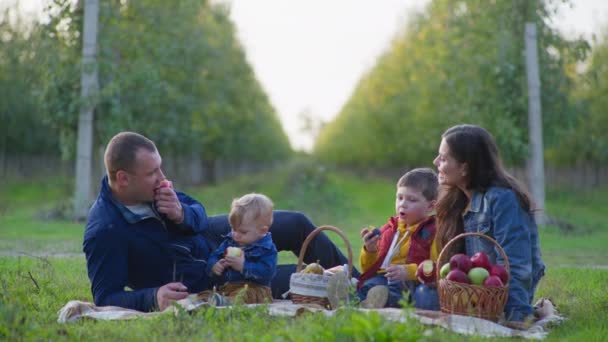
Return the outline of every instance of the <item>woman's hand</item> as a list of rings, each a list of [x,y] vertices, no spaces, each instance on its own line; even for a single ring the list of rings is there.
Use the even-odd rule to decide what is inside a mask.
[[[364,243],[365,249],[368,252],[374,253],[378,251],[378,242],[380,238],[380,235],[374,234],[374,230],[366,227],[362,229],[360,233]]]

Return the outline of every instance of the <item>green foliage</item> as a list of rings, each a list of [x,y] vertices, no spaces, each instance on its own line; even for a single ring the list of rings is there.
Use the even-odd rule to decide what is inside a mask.
[[[506,161],[512,164],[521,164],[527,157],[527,101],[526,68],[522,52],[524,48],[524,25],[529,21],[536,23],[539,37],[539,57],[543,102],[543,118],[545,143],[552,147],[559,137],[558,127],[574,122],[575,114],[567,101],[571,83],[565,73],[565,65],[584,59],[585,42],[565,40],[546,24],[553,14],[550,5],[544,1],[497,1],[491,2],[475,0],[459,1],[436,0],[432,2],[424,12],[416,16],[369,73],[362,78],[350,99],[334,122],[327,125],[316,142],[315,151],[322,159],[343,164],[391,166],[414,165],[429,165],[439,143],[441,133],[451,125],[459,123],[481,124],[494,134]]]
[[[580,74],[575,74],[576,88],[572,95],[572,101],[577,104],[577,112],[576,121],[564,129],[564,136],[554,150],[550,151],[552,158],[561,163],[575,162],[580,163],[591,163],[597,165],[606,165],[608,161],[608,139],[606,138],[608,129],[608,100],[605,96],[608,92],[608,27],[601,40],[596,43],[585,66],[586,70]]]
[[[37,82],[40,75],[37,65],[39,60],[39,51],[37,46],[38,30],[27,25],[21,18],[11,16],[8,8],[4,13],[0,13],[0,92],[1,96],[0,103],[0,156],[7,155],[18,155],[24,153],[32,155],[51,154],[57,154],[59,146],[59,140],[56,135],[48,134],[49,126],[44,120],[42,105],[36,94],[36,90],[33,85]]]
[[[177,3],[155,0],[139,1],[100,1],[97,63],[100,87],[95,114],[95,146],[102,146],[117,132],[125,130],[139,131],[154,140],[163,154],[184,157],[198,155],[204,161],[244,159],[265,161],[283,159],[292,153],[275,111],[247,63],[243,49],[237,40],[234,26],[229,19],[227,8],[204,1],[188,0]],[[45,23],[31,23],[30,46],[26,51],[19,46],[27,39],[11,40],[13,59],[21,53],[33,57],[18,63],[0,58],[0,68],[16,65],[23,68],[7,74],[16,79],[23,78],[30,67],[32,71],[24,81],[23,89],[15,88],[15,92],[28,92],[33,114],[24,116],[31,121],[37,118],[34,114],[44,118],[45,129],[52,128],[49,132],[37,131],[38,136],[53,138],[54,144],[47,144],[48,151],[60,147],[64,158],[74,157],[80,104],[80,70],[93,66],[81,65],[83,13],[83,1],[53,0],[45,12],[49,19]],[[0,37],[13,28],[8,23],[0,28]],[[23,104],[20,112],[27,112],[28,107]],[[20,98],[15,96],[13,101],[20,102]]]

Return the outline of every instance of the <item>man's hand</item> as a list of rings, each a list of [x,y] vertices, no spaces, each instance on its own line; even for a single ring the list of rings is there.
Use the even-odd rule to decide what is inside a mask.
[[[155,190],[155,194],[154,198],[156,207],[159,213],[165,214],[167,218],[178,224],[183,223],[183,209],[181,204],[178,199],[171,182],[167,181],[170,186],[163,186],[163,185]]]
[[[363,228],[360,233],[364,243],[365,249],[368,252],[374,253],[378,251],[378,247],[377,245],[380,238],[380,235],[375,235],[373,229],[365,228]]]
[[[244,262],[245,260],[244,256],[244,252],[243,254],[242,252],[240,256],[225,256],[225,258],[227,265],[228,266],[239,272],[243,271]]]
[[[156,297],[158,305],[159,311],[163,311],[172,301],[183,299],[188,296],[187,287],[178,281],[173,283],[169,283],[161,287],[157,290]]]
[[[386,272],[385,277],[390,281],[405,281],[406,279],[407,274],[407,270],[405,265],[395,265],[393,264],[386,268]]]
[[[216,275],[221,275],[224,271],[227,265],[227,263],[225,259],[220,259],[212,268],[212,272]]]

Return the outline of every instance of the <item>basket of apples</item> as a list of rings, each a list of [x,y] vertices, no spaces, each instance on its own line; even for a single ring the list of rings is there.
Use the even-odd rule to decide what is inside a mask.
[[[455,237],[446,244],[438,256],[437,265],[443,265],[436,270],[438,282],[438,292],[441,311],[447,313],[473,316],[493,321],[497,321],[502,314],[507,300],[510,269],[508,259],[502,247],[493,238],[481,233],[464,233]],[[467,236],[477,236],[489,240],[497,246],[498,251],[502,254],[505,266],[491,264],[489,257],[484,252],[479,252],[471,257],[464,254],[454,254],[448,262],[443,264],[443,257],[447,255],[450,246],[457,240]]]
[[[350,279],[352,272],[352,249],[349,241],[342,231],[335,227],[331,226],[320,226],[310,233],[305,240],[300,251],[297,265],[296,272],[291,275],[289,292],[293,303],[298,304],[318,304],[325,308],[331,309],[331,305],[329,301],[327,289],[332,273],[325,271],[323,267],[318,262],[309,264],[303,269],[303,259],[309,244],[316,235],[325,230],[333,231],[339,235],[345,242],[348,253],[348,260],[347,279]]]

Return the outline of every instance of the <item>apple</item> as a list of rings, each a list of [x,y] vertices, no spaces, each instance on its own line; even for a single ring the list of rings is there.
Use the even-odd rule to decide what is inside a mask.
[[[434,261],[427,259],[420,263],[417,269],[416,276],[419,281],[423,284],[427,284],[432,283],[436,281],[435,273],[435,269],[436,265]]]
[[[463,273],[467,274],[472,267],[472,264],[470,259],[467,255],[463,254],[456,254],[450,258],[450,266],[451,270],[460,269]]]
[[[457,282],[470,284],[470,280],[468,277],[466,273],[459,269],[454,269],[449,272],[446,277],[446,280],[454,281]]]
[[[242,249],[238,247],[227,247],[226,251],[226,255],[229,256],[237,257],[241,256],[242,252]]]
[[[488,278],[489,274],[488,270],[482,267],[474,267],[468,272],[468,276],[471,281],[472,284],[478,285],[482,285],[486,278]]]
[[[503,287],[504,285],[502,281],[499,276],[494,275],[490,275],[484,280],[483,285],[489,287]]]
[[[470,258],[472,265],[473,268],[477,267],[481,267],[486,269],[489,272],[491,268],[491,263],[489,257],[483,252],[479,252],[475,254]]]
[[[373,232],[373,235],[371,236],[381,235],[381,230],[378,228],[374,228],[372,232]]]
[[[442,279],[446,278],[447,274],[449,273],[451,269],[450,268],[450,264],[448,263],[446,263],[441,267],[440,272],[440,276]]]
[[[507,284],[509,277],[509,275],[505,268],[500,265],[492,265],[490,271],[490,275],[494,275],[499,277],[503,284]]]
[[[165,179],[160,182],[159,188],[172,188],[172,182],[168,180]]]
[[[307,273],[323,275],[325,270],[319,263],[313,263],[315,262],[312,263],[307,265],[301,272],[302,273]]]

